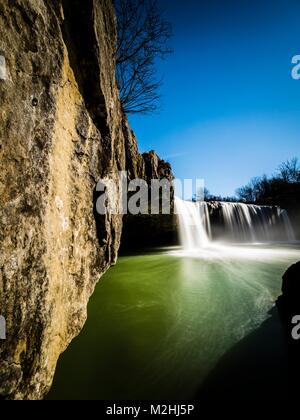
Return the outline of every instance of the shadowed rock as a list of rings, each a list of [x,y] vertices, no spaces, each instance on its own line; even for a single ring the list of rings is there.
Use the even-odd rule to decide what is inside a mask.
[[[282,294],[277,301],[277,306],[283,319],[289,321],[292,317],[296,315],[300,315],[300,261],[290,267],[286,272],[283,277]]]
[[[276,304],[269,313],[270,317],[256,330],[247,336],[228,351],[221,359],[201,387],[197,396],[201,401],[222,400],[245,400],[249,401],[286,400],[296,397],[298,388],[296,384],[300,376],[298,359],[300,348],[300,340],[294,340],[291,333],[293,328],[292,321],[293,316],[300,315],[300,262],[289,268],[283,277],[282,296],[277,300]]]

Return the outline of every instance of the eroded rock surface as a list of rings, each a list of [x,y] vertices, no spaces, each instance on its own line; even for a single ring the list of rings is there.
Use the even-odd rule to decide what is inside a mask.
[[[7,326],[7,339],[0,342],[0,397],[8,399],[38,399],[43,397],[51,384],[58,357],[80,331],[86,319],[87,303],[99,278],[116,260],[122,228],[122,216],[95,217],[93,202],[97,180],[109,178],[117,180],[120,169],[138,173],[144,164],[138,153],[135,138],[122,114],[115,78],[115,58],[116,23],[111,0],[2,0],[0,4],[0,43],[1,67],[0,90],[0,294],[0,314],[5,317]]]
[[[124,216],[124,222],[121,251],[123,253],[130,251],[163,246],[178,245],[179,241],[178,234],[178,221],[174,211],[174,176],[171,165],[167,162],[163,160],[157,155],[155,151],[151,151],[143,154],[139,159],[134,159],[134,162],[138,162],[138,167],[136,164],[132,173],[145,180],[148,185],[148,214],[142,214],[136,215],[128,214]],[[155,194],[152,194],[151,180],[165,181],[169,181],[170,189],[165,196],[166,202],[171,204],[167,214],[164,214],[162,206],[162,190],[160,190],[160,207],[154,215],[151,208],[151,200]]]

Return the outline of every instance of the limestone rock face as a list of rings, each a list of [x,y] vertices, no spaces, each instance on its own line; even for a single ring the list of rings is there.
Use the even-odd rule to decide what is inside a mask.
[[[134,133],[130,127],[127,120],[125,118],[123,121],[123,133],[125,141],[126,161],[126,165],[128,180],[138,179],[145,179],[145,173],[146,169],[145,166],[145,162],[143,158],[139,153],[137,144],[137,140]]]
[[[119,171],[127,168],[136,173],[143,169],[143,160],[138,154],[135,138],[122,114],[115,78],[114,48],[116,37],[116,23],[111,0],[1,0],[0,5],[0,104],[0,313],[6,319],[6,340],[0,340],[0,399],[41,399],[51,384],[58,357],[80,331],[86,319],[87,303],[99,278],[116,261],[122,227],[122,216],[94,216],[95,186],[99,179],[109,178],[117,180]]]
[[[160,158],[155,151],[151,151],[131,160],[135,165],[130,174],[135,175],[130,177],[132,179],[137,177],[147,181],[149,189],[148,194],[149,204],[151,199],[152,195],[151,180],[168,180],[171,186],[170,193],[170,214],[162,214],[161,207],[160,208],[159,214],[151,214],[151,206],[149,205],[148,214],[144,214],[134,215],[128,214],[124,217],[121,252],[126,253],[130,250],[136,250],[144,248],[177,245],[179,241],[178,232],[177,218],[174,212],[174,184],[173,186],[174,177],[171,165]]]
[[[155,151],[151,151],[142,155],[145,166],[144,178],[150,183],[152,179],[168,179],[171,183],[174,179],[171,165],[167,162],[163,160],[157,155]]]

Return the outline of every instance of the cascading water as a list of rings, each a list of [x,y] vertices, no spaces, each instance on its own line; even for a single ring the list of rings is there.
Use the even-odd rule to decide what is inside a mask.
[[[291,242],[296,240],[295,234],[293,228],[287,211],[283,209],[281,215],[283,220],[286,231],[288,236],[288,240]]]
[[[202,202],[192,202],[186,201],[176,198],[175,203],[176,214],[178,215],[179,223],[179,231],[182,245],[185,251],[193,251],[200,249],[207,248],[215,238],[215,230],[220,234],[217,236],[226,241],[234,243],[258,243],[256,242],[265,243],[281,240],[290,242],[295,240],[293,229],[287,212],[278,207],[261,206],[238,203],[216,202],[212,203]]]
[[[179,220],[179,226],[181,242],[185,250],[190,251],[206,247],[209,245],[210,240],[209,236],[210,232],[210,222],[209,215],[206,203],[198,202],[197,203],[184,201],[176,197],[175,202],[176,213],[177,213]]]
[[[279,207],[262,206],[254,205],[249,205],[242,203],[228,203],[222,202],[217,204],[221,207],[221,212],[223,219],[225,232],[229,230],[229,237],[232,241],[241,242],[271,242],[277,239],[292,241],[295,239],[292,227],[287,212]]]

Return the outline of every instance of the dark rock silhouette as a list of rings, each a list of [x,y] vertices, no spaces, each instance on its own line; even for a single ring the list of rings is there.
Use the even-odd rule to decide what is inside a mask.
[[[276,304],[280,312],[282,319],[289,322],[291,318],[296,315],[300,315],[300,261],[290,267],[286,272],[283,277],[282,294],[278,299]]]
[[[285,332],[288,351],[288,359],[289,367],[288,371],[289,389],[289,398],[298,398],[297,392],[300,375],[299,357],[300,353],[300,340],[295,340],[292,336],[292,331],[295,325],[291,322],[295,316],[300,315],[300,261],[290,267],[286,272],[283,277],[282,294],[276,302]]]
[[[221,400],[246,400],[250,401],[283,400],[289,400],[296,397],[297,389],[296,385],[300,372],[296,356],[300,355],[300,340],[294,340],[291,333],[293,328],[292,321],[293,316],[300,314],[300,284],[299,280],[300,264],[299,262],[288,269],[283,278],[282,295],[268,314],[272,315],[260,327],[238,343],[224,355],[198,391],[197,398],[202,401]]]

